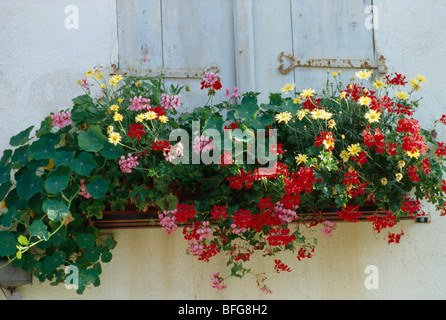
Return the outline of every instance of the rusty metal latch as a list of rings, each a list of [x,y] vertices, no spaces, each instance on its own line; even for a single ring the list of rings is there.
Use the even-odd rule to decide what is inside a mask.
[[[297,59],[292,55],[285,52],[281,52],[278,57],[280,63],[279,70],[282,74],[286,74],[293,70],[294,68],[299,67],[324,68],[345,69],[375,69],[381,74],[387,74],[387,68],[385,64],[386,59],[382,56],[378,59],[375,60],[371,59]],[[290,61],[290,65],[285,68],[284,65],[284,57]]]

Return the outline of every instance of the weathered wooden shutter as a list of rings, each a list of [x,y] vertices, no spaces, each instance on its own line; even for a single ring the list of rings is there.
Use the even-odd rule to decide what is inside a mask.
[[[206,97],[197,89],[204,70],[218,70],[224,87],[239,86],[241,91],[259,91],[265,99],[270,92],[278,92],[285,83],[295,82],[298,90],[309,87],[320,88],[326,82],[327,67],[335,71],[342,70],[342,76],[345,82],[359,69],[377,68],[379,63],[375,58],[373,28],[366,26],[365,21],[370,15],[371,0],[211,0],[118,0],[118,20],[120,67],[135,66],[135,60],[147,53],[151,58],[150,67],[154,75],[162,71],[168,80],[194,86],[186,100],[192,105],[200,105]]]

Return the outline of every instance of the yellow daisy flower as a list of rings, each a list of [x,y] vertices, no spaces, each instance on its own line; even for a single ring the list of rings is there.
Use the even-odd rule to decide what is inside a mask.
[[[94,76],[95,73],[91,70],[91,66],[88,71],[86,71],[84,75],[86,76],[84,77],[90,77]]]
[[[417,91],[421,89],[420,82],[419,80],[415,79],[410,79],[410,83],[413,89],[413,90]]]
[[[115,112],[114,117],[113,116],[114,121],[122,121],[123,119],[123,115],[117,112]]]
[[[295,157],[297,164],[298,165],[302,164],[300,163],[306,163],[304,162],[308,161],[308,157],[307,155],[299,154],[299,155]]]
[[[115,104],[113,105],[111,105],[110,108],[111,111],[118,111],[119,110],[119,106]]]
[[[421,75],[417,74],[416,77],[417,80],[421,82],[427,82],[427,81],[426,77],[425,77]]]
[[[411,97],[410,96],[407,92],[400,91],[396,91],[394,94],[394,96],[402,100],[407,100]]]
[[[336,124],[335,120],[332,119],[328,121],[328,127],[329,129],[333,129],[336,125]]]
[[[414,158],[418,158],[420,156],[420,152],[417,150],[413,151],[406,151],[406,153],[409,157]]]
[[[108,83],[113,86],[117,86],[119,83],[123,78],[123,76],[121,75],[116,75],[114,76],[113,76],[109,79]]]
[[[163,123],[166,123],[168,121],[168,117],[164,115],[162,115],[158,117],[158,120]]]
[[[366,113],[364,117],[368,120],[369,123],[379,122],[380,120],[381,113],[376,111],[372,109],[369,109],[371,110],[367,113]]]
[[[156,119],[158,115],[157,114],[156,112],[150,110],[143,114],[145,120],[152,120]]]
[[[378,89],[380,89],[386,87],[387,85],[383,80],[382,78],[378,79],[375,78],[375,82],[372,83],[373,88],[377,90]]]
[[[307,98],[312,97],[314,96],[316,92],[311,88],[307,90],[305,89],[302,90],[302,94],[301,92],[300,95],[302,98]]]
[[[116,132],[113,132],[109,134],[109,138],[108,139],[109,143],[111,143],[115,145],[117,145],[121,140],[121,136],[120,134]]]
[[[295,83],[290,84],[286,83],[288,84],[285,84],[283,88],[281,89],[281,93],[282,92],[286,94],[290,91],[294,90],[295,86]]]
[[[305,116],[307,112],[306,111],[308,110],[304,109],[306,110],[300,110],[296,113],[296,117],[297,116],[299,120],[302,120]]]
[[[281,113],[280,113],[275,116],[275,118],[279,123],[282,122],[288,123],[292,118],[292,114],[290,112],[286,111]]]
[[[372,71],[362,70],[364,71],[360,71],[355,74],[355,78],[356,77],[360,79],[364,79],[367,80],[371,77],[373,72]]]
[[[350,155],[355,156],[355,157],[359,155],[359,154],[362,150],[362,149],[359,144],[358,142],[358,144],[354,144],[350,145],[347,149]]]
[[[344,161],[342,162],[347,162],[349,160],[350,156],[349,152],[345,150],[342,150],[340,154],[340,158]]]
[[[364,97],[360,97],[358,100],[358,102],[361,106],[362,105],[368,106],[371,102],[372,101],[370,97],[368,97],[362,96]]]

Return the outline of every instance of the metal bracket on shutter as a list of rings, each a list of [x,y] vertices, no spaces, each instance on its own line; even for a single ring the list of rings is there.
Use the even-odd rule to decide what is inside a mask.
[[[200,70],[198,69],[186,69],[182,70],[178,69],[179,70],[171,69],[159,69],[149,70],[148,75],[151,76],[157,76],[162,74],[164,78],[171,79],[202,79],[205,72],[210,72],[219,73],[219,67],[215,65],[210,66]]]
[[[293,69],[297,67],[320,68],[348,69],[375,69],[381,74],[387,74],[387,68],[385,62],[386,59],[382,56],[378,59],[374,60],[370,59],[297,59],[292,55],[285,52],[281,52],[278,57],[280,63],[279,70],[282,74],[286,74],[293,70]],[[284,65],[284,57],[290,61],[290,65],[285,68]]]

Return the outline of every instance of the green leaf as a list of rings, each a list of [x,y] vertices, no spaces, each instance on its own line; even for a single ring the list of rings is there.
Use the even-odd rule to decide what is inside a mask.
[[[111,261],[113,256],[111,252],[110,251],[107,251],[103,252],[101,256],[101,260],[103,263],[107,263]]]
[[[11,178],[10,173],[11,175],[12,164],[10,163],[4,167],[0,168],[0,183],[5,183],[9,181],[10,181]]]
[[[282,112],[288,111],[289,112],[293,115],[296,114],[299,108],[299,106],[298,104],[294,104],[293,100],[288,98],[282,101],[281,108]]]
[[[235,110],[234,117],[237,119],[246,121],[253,120],[257,117],[257,113],[259,110],[259,108],[256,103],[250,102],[252,103],[242,104],[237,106]]]
[[[93,234],[87,233],[82,233],[77,236],[76,241],[77,243],[80,248],[90,248],[94,246],[95,244],[95,237]]]
[[[89,193],[93,198],[98,199],[103,198],[105,195],[108,189],[108,182],[106,179],[102,178],[97,178],[92,182],[86,185],[86,188]]]
[[[15,254],[17,250],[16,245],[17,245],[16,240],[13,234],[9,232],[5,231],[0,231],[0,257],[4,257]]]
[[[30,225],[29,230],[29,232],[31,237],[36,237],[40,239],[43,239],[48,240],[49,236],[49,232],[47,230],[47,225],[46,225],[40,220],[36,220]]]
[[[29,161],[30,156],[29,147],[30,149],[29,145],[26,145],[16,149],[14,152],[14,154],[11,159],[14,164],[17,164],[26,165]]]
[[[89,262],[93,263],[99,260],[101,253],[101,251],[99,247],[90,247],[92,248],[87,248],[84,253],[84,256]]]
[[[44,258],[40,266],[41,267],[41,271],[45,274],[49,274],[51,273],[60,266],[62,265],[66,258],[66,254],[63,252],[57,252],[53,254]]]
[[[53,162],[56,167],[63,165],[68,167],[73,159],[74,159],[75,153],[75,151],[69,152],[71,151],[58,151],[55,155],[53,159]]]
[[[7,181],[6,183],[1,184],[0,189],[0,200],[1,202],[5,198],[12,186],[12,182],[11,181]]]
[[[29,150],[31,155],[33,156],[35,160],[49,159],[54,157],[56,153],[55,149],[54,144],[50,139],[46,139],[42,137],[42,138],[36,141],[32,144],[31,145]]]
[[[34,195],[42,191],[44,187],[44,183],[42,179],[34,174],[30,173],[24,173],[17,181],[17,195],[21,198],[27,200],[28,200]]]
[[[116,145],[110,143],[106,143],[104,147],[101,152],[101,154],[105,159],[112,160],[119,158],[124,154],[124,150],[122,146],[118,144],[118,145],[114,146]]]
[[[90,152],[99,152],[105,145],[107,141],[107,137],[103,134],[100,125],[93,125],[88,128],[88,130],[79,134],[78,141],[79,147],[84,150]]]
[[[42,207],[43,211],[47,214],[48,218],[53,221],[56,222],[67,216],[68,216],[69,212],[68,206],[59,201],[55,200],[47,200],[43,203]]]
[[[90,174],[91,171],[95,168],[97,164],[92,155],[92,154],[85,152],[83,152],[76,158],[71,161],[70,165],[70,169],[79,174],[84,176]]]
[[[13,151],[9,149],[7,149],[3,151],[3,155],[0,161],[0,168],[2,168],[4,167],[10,162]]]
[[[67,188],[69,181],[69,176],[57,175],[50,175],[45,181],[45,188],[49,193],[56,194],[63,190]]]
[[[35,126],[31,126],[29,127],[18,134],[12,137],[11,136],[10,142],[9,144],[14,147],[22,145],[26,143],[30,140],[29,136],[34,127]]]
[[[27,246],[29,243],[28,239],[22,235],[21,234],[18,238],[18,243],[23,246]]]
[[[223,129],[223,124],[224,122],[221,116],[218,116],[214,115],[207,119],[204,125],[203,131],[204,131],[208,129],[214,129],[221,133]]]

